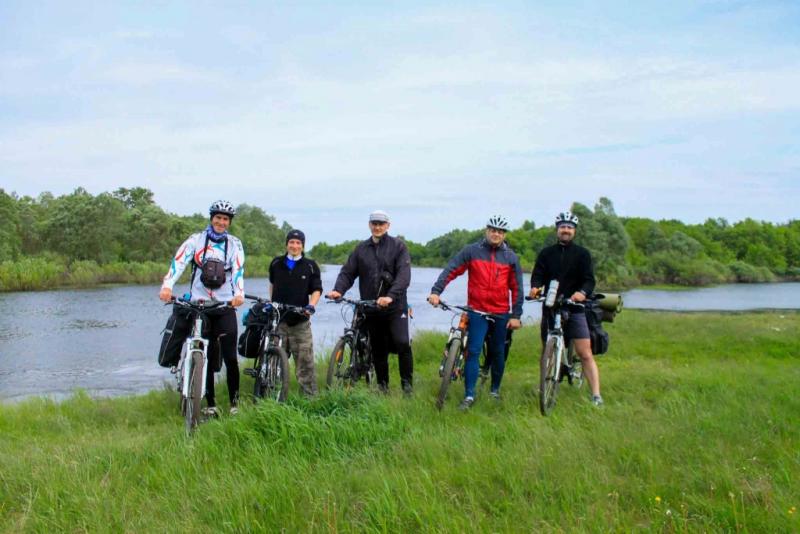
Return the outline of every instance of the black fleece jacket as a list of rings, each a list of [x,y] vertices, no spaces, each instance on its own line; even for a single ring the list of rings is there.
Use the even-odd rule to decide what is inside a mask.
[[[549,287],[550,281],[554,279],[559,280],[558,294],[568,298],[577,291],[581,291],[587,296],[591,295],[595,287],[595,278],[593,270],[592,260],[590,252],[585,248],[571,242],[566,245],[559,243],[545,248],[539,253],[531,278],[531,287],[540,287],[545,284],[545,293]]]
[[[343,294],[352,287],[356,278],[359,279],[360,299],[376,299],[380,296],[389,296],[394,300],[384,313],[405,312],[407,307],[407,289],[410,283],[411,275],[410,257],[407,246],[400,240],[386,234],[376,243],[370,238],[358,244],[341,269],[334,286],[334,290]],[[387,281],[383,273],[388,273],[392,281]]]

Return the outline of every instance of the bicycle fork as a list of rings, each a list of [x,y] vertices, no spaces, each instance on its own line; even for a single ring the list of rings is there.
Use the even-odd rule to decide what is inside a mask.
[[[183,366],[182,389],[182,395],[187,398],[190,394],[189,389],[190,377],[192,373],[194,362],[193,356],[198,352],[202,357],[203,365],[203,369],[201,387],[201,399],[206,395],[206,384],[208,368],[207,349],[207,341],[198,335],[195,335],[188,340],[188,345],[186,353],[187,363]],[[198,318],[195,323],[195,333],[200,331],[201,325],[201,319]]]

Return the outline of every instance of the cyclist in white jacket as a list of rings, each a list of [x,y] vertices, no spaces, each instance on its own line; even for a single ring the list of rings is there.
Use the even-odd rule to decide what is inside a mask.
[[[187,267],[191,265],[192,275],[189,291],[189,300],[194,301],[206,300],[229,301],[234,308],[244,303],[244,251],[240,240],[227,232],[236,211],[231,202],[220,200],[213,203],[209,209],[210,223],[204,231],[191,235],[178,249],[163,281],[159,296],[162,301],[169,302],[172,296],[173,287]],[[235,311],[231,307],[210,311],[203,335],[209,338],[209,369],[213,371],[207,374],[206,389],[207,406],[205,413],[214,417],[218,414],[215,401],[214,373],[220,371],[223,359],[225,363],[231,410],[231,415],[238,412],[239,371],[236,351],[237,323]],[[180,336],[185,337],[190,334],[191,321],[176,321],[175,330],[181,329]]]

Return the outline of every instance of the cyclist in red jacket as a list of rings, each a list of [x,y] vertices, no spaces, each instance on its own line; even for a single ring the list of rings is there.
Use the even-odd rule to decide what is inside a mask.
[[[491,333],[489,350],[491,359],[491,397],[499,400],[499,390],[505,368],[505,329],[520,329],[523,301],[522,270],[517,256],[505,242],[505,235],[510,227],[505,217],[497,215],[488,219],[484,240],[466,246],[450,261],[433,286],[428,301],[434,306],[439,305],[440,297],[447,284],[462,274],[468,271],[468,287],[467,304],[472,308],[495,316],[494,322],[477,313],[469,313],[467,357],[465,371],[465,397],[460,406],[461,409],[469,409],[475,401],[475,387],[479,372],[479,357],[486,335]]]

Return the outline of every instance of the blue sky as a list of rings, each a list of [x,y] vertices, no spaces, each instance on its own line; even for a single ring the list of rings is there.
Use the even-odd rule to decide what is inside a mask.
[[[526,218],[545,225],[573,200],[592,206],[600,196],[610,197],[620,215],[702,221],[710,216],[783,222],[796,217],[800,191],[800,9],[798,2],[444,2],[440,3],[186,2],[4,2],[0,10],[0,187],[19,194],[66,193],[81,185],[93,193],[140,185],[154,190],[158,204],[177,213],[201,212],[216,197],[254,204],[306,231],[311,243],[364,237],[368,212],[379,207],[393,215],[393,232],[423,242],[455,227],[477,228],[493,213],[505,213],[516,228]]]

